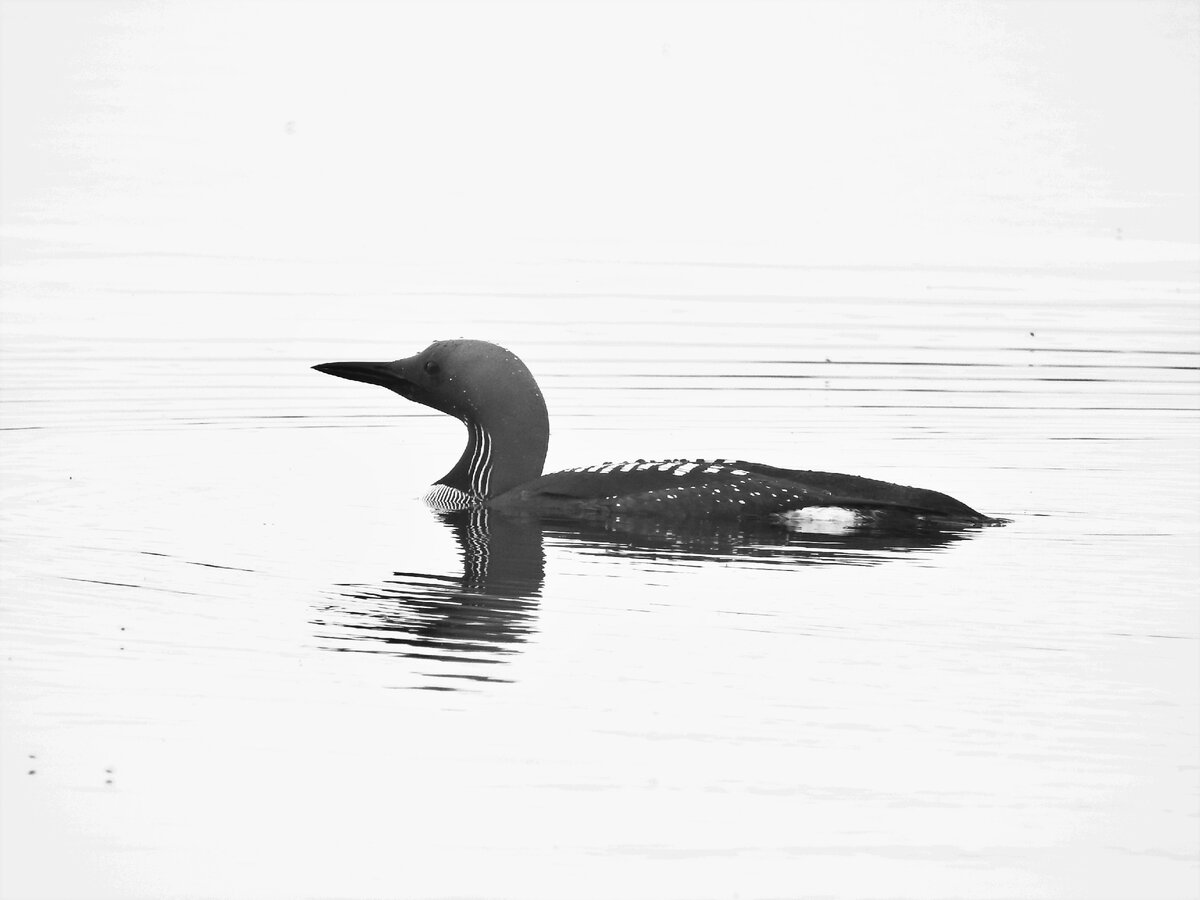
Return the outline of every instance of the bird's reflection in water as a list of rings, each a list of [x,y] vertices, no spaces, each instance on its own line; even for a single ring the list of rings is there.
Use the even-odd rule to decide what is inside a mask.
[[[838,531],[791,530],[776,524],[759,521],[674,521],[658,518],[634,517],[590,522],[542,520],[541,533],[553,543],[576,547],[580,551],[619,556],[637,563],[656,562],[668,565],[674,562],[735,564],[749,567],[824,564],[877,565],[915,551],[929,551],[963,539],[984,526],[972,525],[941,526],[931,523],[908,522]]]
[[[940,527],[930,524],[856,530],[839,534],[789,530],[769,523],[638,518],[571,520],[505,515],[487,509],[436,514],[459,543],[464,568],[460,576],[400,571],[375,585],[340,585],[313,620],[322,646],[329,650],[391,654],[420,662],[430,680],[415,686],[433,690],[453,690],[471,682],[504,682],[503,664],[537,629],[536,613],[545,575],[545,546],[582,554],[618,557],[633,567],[720,564],[752,568],[822,564],[875,565],[913,553],[937,551],[978,531],[981,526]]]
[[[333,650],[392,654],[431,663],[437,670],[431,674],[441,682],[418,685],[425,689],[453,690],[455,681],[509,681],[493,672],[535,630],[535,607],[545,577],[542,533],[536,522],[507,521],[493,525],[496,514],[486,510],[441,513],[438,518],[453,531],[464,562],[461,576],[399,571],[377,585],[342,585],[313,624],[321,628],[322,647]]]

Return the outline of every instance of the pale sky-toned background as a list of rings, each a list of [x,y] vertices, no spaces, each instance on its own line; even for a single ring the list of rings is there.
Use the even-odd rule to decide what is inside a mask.
[[[282,260],[583,259],[922,264],[1195,259],[1200,233],[1200,7],[1190,2],[737,3],[25,2],[3,1],[3,254],[11,264],[83,252],[215,254]]]

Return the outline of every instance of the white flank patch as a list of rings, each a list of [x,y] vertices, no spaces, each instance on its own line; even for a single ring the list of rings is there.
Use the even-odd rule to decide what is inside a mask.
[[[860,512],[851,509],[836,507],[815,506],[801,508],[778,514],[775,518],[787,527],[792,530],[834,535],[851,533],[857,526],[862,524],[863,518]]]

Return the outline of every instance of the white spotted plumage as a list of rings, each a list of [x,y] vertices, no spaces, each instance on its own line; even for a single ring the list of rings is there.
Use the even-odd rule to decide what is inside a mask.
[[[567,468],[561,471],[575,473],[611,474],[656,469],[663,472],[669,472],[678,476],[683,476],[697,470],[705,474],[718,474],[727,471],[730,475],[742,477],[750,474],[746,469],[727,469],[726,467],[737,461],[727,459],[711,460],[701,459],[693,460],[679,459],[663,460],[607,461],[602,463],[585,466],[578,466]]]

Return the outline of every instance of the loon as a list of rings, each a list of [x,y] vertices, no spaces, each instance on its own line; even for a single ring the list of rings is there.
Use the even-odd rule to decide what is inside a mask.
[[[863,525],[894,519],[972,524],[999,523],[946,494],[858,476],[786,469],[729,459],[677,459],[610,462],[542,474],[550,436],[547,407],[532,373],[514,353],[487,341],[467,340],[437,341],[415,356],[390,362],[333,362],[312,366],[323,373],[387,388],[405,398],[458,418],[467,426],[468,443],[459,461],[426,493],[425,502],[439,512],[480,509],[559,516],[597,516],[648,515],[773,521],[790,527],[842,517]]]

